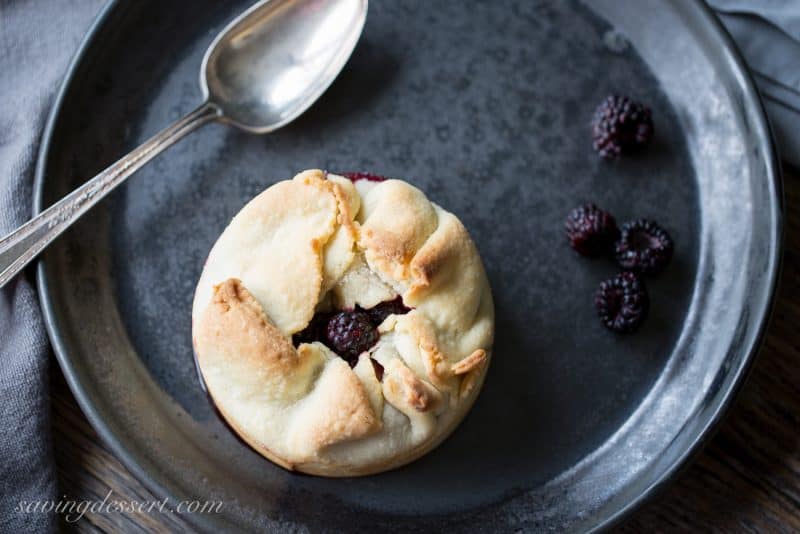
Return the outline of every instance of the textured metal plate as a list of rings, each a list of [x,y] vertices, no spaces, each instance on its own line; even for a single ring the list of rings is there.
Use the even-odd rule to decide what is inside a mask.
[[[719,416],[754,355],[768,312],[779,260],[781,203],[779,176],[760,104],[727,41],[703,7],[691,2],[599,0],[589,4],[544,1],[438,2],[373,0],[364,35],[344,73],[316,105],[291,126],[261,138],[216,125],[204,129],[160,156],[49,249],[38,275],[48,326],[60,363],[83,409],[117,454],[159,496],[225,500],[224,513],[192,518],[206,528],[415,529],[591,529],[615,521],[673,473]],[[336,171],[363,170],[408,179],[462,219],[478,243],[494,290],[497,318],[495,355],[484,390],[472,412],[450,439],[425,458],[397,471],[360,479],[332,480],[289,474],[242,445],[217,418],[197,382],[191,352],[190,300],[206,254],[225,225],[249,198],[276,181],[313,166]],[[249,2],[192,1],[146,1],[112,3],[95,27],[70,72],[46,136],[38,176],[40,206],[53,201],[199,102],[198,71],[202,54],[218,30]],[[618,338],[601,327],[591,303],[598,282],[616,271],[610,261],[580,259],[564,242],[562,222],[569,209],[591,199],[623,220],[645,216],[661,221],[677,242],[675,258],[667,273],[649,284],[653,312],[641,332]],[[626,93],[652,105],[656,126],[655,142],[643,155],[613,163],[600,161],[591,149],[588,124],[594,107],[609,92]]]

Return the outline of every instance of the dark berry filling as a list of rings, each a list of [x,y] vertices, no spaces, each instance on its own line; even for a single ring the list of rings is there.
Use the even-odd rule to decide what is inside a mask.
[[[602,282],[595,296],[595,306],[601,320],[606,327],[618,333],[627,333],[632,332],[638,328],[646,317],[649,304],[649,299],[644,283],[633,272],[623,272],[612,278]]]
[[[316,313],[305,329],[294,334],[292,340],[294,345],[298,346],[303,343],[311,343],[317,341],[321,341],[325,340],[325,331],[328,323],[333,315],[333,313]]]
[[[366,310],[369,315],[372,322],[377,328],[389,315],[402,315],[407,313],[411,310],[403,304],[402,297],[398,296],[396,299],[389,301],[382,302],[370,309]]]
[[[357,363],[359,355],[373,347],[379,339],[378,326],[391,314],[402,315],[412,310],[403,304],[401,296],[393,300],[380,303],[374,307],[366,310],[358,307],[352,310],[346,310],[338,312],[316,313],[307,327],[303,330],[293,335],[293,342],[297,347],[302,343],[322,342],[353,366]],[[373,361],[378,379],[382,377],[383,369],[378,363]]]
[[[386,180],[387,178],[382,176],[369,173],[361,172],[346,172],[340,174],[354,182],[361,180],[376,182],[381,182]]]
[[[572,210],[568,216],[565,225],[566,234],[571,246],[582,255],[595,256],[610,251],[619,234],[614,217],[592,203],[588,203]]]
[[[610,95],[595,110],[592,123],[593,146],[600,156],[607,159],[615,159],[625,153],[630,153],[640,149],[648,144],[653,137],[654,127],[650,109],[626,97],[617,95]]]
[[[656,274],[662,271],[670,262],[674,248],[673,242],[669,234],[655,222],[645,219],[639,219],[627,223],[621,227],[620,237],[615,246],[615,254],[617,262],[623,269],[635,271],[644,274]]]
[[[370,360],[373,366],[373,369],[376,377],[378,381],[382,381],[384,373],[384,367],[378,362],[374,359],[371,358]]]

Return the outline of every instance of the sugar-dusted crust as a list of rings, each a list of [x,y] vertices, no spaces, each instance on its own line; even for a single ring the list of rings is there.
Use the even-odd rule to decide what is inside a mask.
[[[265,190],[242,209],[214,245],[197,287],[193,308],[193,341],[200,368],[210,394],[228,423],[257,451],[285,468],[325,476],[352,476],[378,472],[410,462],[439,444],[466,414],[480,390],[491,356],[494,316],[490,289],[478,253],[465,228],[456,217],[430,202],[420,190],[400,180],[354,184],[344,178],[311,169]],[[379,328],[381,340],[352,367],[319,342],[294,347],[290,336],[306,327],[317,308],[370,307],[400,295],[412,312],[387,318]],[[373,360],[384,370],[379,380]]]

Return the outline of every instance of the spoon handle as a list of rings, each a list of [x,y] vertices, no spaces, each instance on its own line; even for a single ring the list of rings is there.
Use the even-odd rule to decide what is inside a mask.
[[[8,282],[60,234],[87,211],[119,185],[128,177],[157,155],[180,139],[200,126],[219,117],[221,112],[213,103],[206,102],[194,111],[163,130],[123,157],[91,179],[8,235],[0,239],[0,288]]]

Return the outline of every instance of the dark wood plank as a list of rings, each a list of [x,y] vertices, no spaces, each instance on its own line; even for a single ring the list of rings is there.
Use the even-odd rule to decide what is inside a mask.
[[[138,482],[106,448],[79,408],[55,362],[51,387],[52,391],[54,443],[60,497],[65,500],[101,502],[108,496],[108,500],[147,502],[158,500]],[[154,511],[150,513],[106,512],[89,510],[81,518],[77,514],[61,516],[61,525],[66,530],[75,530],[79,532],[117,532],[136,533],[159,532],[191,532],[190,528],[177,514]]]
[[[726,532],[800,532],[800,172],[790,170],[786,177],[787,224],[784,268],[775,310],[764,348],[745,387],[717,433],[691,466],[680,475],[676,482],[618,529],[623,532],[663,532],[679,530]],[[69,499],[102,500],[110,490],[118,500],[155,500],[103,446],[77,406],[57,368],[53,380],[54,439],[61,491]],[[190,529],[178,515],[153,513],[87,513],[82,520],[70,526],[82,532],[181,532]]]

